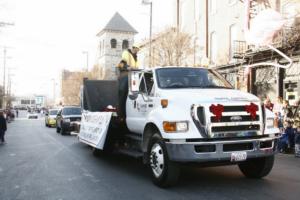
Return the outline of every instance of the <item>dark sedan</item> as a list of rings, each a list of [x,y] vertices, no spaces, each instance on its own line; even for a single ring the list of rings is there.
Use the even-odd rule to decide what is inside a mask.
[[[56,119],[56,126],[57,124],[56,131],[57,133],[61,133],[63,135],[67,133],[69,133],[74,130],[74,127],[73,122],[80,121],[81,121],[81,115],[82,111],[80,107],[70,106],[64,106],[58,113]]]

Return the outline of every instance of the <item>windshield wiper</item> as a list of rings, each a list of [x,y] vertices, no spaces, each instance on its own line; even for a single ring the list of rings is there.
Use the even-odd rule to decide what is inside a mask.
[[[229,89],[233,89],[228,87],[223,86],[211,85],[207,85],[202,88],[216,88]]]
[[[183,86],[175,85],[173,86],[169,86],[165,88],[189,88],[187,86]]]

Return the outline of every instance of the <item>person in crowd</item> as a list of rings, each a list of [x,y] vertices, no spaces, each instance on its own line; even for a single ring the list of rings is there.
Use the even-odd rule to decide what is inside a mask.
[[[300,126],[298,126],[297,129],[295,136],[295,155],[296,157],[300,157]]]
[[[19,110],[17,108],[16,110],[16,115],[17,119],[19,115]]]
[[[286,121],[285,124],[285,128],[284,132],[279,140],[278,148],[279,152],[283,153],[287,153],[291,151],[290,150],[294,148],[295,140],[294,142],[295,134],[295,130],[292,126],[292,125],[291,121]]]
[[[274,104],[273,111],[274,115],[275,113],[275,121],[276,127],[280,129],[280,132],[283,132],[283,124],[282,109],[282,97],[278,97],[277,100],[278,101]]]
[[[0,144],[5,144],[6,142],[4,136],[7,129],[7,123],[5,117],[4,119],[4,115],[3,111],[0,111]]]
[[[268,96],[264,103],[265,108],[267,108],[272,111],[273,111],[274,104],[270,102],[272,101],[270,99]]]
[[[283,119],[284,122],[290,120],[293,116],[293,114],[291,106],[290,106],[288,101],[286,100],[284,100],[283,103],[282,111]]]

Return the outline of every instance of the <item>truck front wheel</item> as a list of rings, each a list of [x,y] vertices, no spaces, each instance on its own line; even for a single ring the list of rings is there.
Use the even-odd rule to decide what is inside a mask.
[[[178,164],[169,160],[164,142],[159,134],[154,134],[151,139],[149,143],[148,149],[148,153],[149,165],[151,170],[152,178],[153,182],[160,187],[166,187],[171,186],[177,183],[178,177],[179,177],[180,169]]]
[[[239,164],[239,168],[244,175],[249,178],[261,178],[266,176],[269,174],[273,167],[274,161],[274,156],[275,155],[271,156],[259,158],[250,159],[244,162]]]

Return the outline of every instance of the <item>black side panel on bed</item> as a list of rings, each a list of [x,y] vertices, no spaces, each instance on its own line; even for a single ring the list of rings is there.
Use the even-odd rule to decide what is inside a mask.
[[[117,107],[118,101],[118,81],[114,80],[115,81],[103,80],[84,80],[83,95],[83,105],[85,110],[94,111],[103,111],[108,105],[112,105],[113,107]]]

